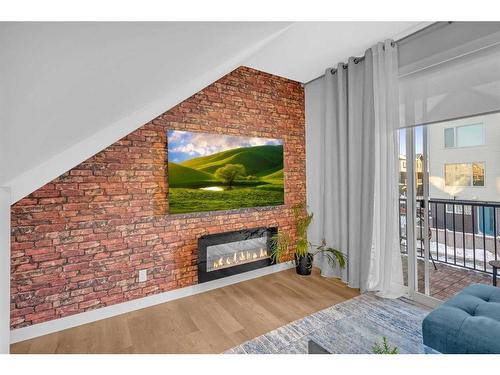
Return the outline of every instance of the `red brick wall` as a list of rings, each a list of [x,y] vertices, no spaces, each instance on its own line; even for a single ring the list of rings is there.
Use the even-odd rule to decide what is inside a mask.
[[[281,229],[292,230],[291,206],[305,199],[305,155],[304,100],[303,89],[299,83],[247,68],[241,67],[16,203],[12,207],[12,245],[11,328],[18,328],[190,285],[197,283],[197,238],[202,235],[261,226],[277,226]],[[205,213],[168,215],[166,163],[166,129],[202,131],[206,132],[279,138],[284,140],[285,166],[285,206]],[[138,283],[138,270],[148,268],[148,282]]]

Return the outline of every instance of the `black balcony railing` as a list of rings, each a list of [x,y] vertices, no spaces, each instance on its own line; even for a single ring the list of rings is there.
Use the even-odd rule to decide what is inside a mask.
[[[427,235],[429,239],[431,260],[477,271],[492,273],[492,270],[488,263],[491,260],[497,260],[500,249],[500,226],[498,222],[500,218],[500,202],[485,202],[458,200],[435,199],[431,198],[429,202],[429,206],[427,210],[423,207],[423,200],[417,199],[416,235],[417,241],[417,256],[423,258],[425,238],[424,231],[424,217],[426,210],[429,217],[429,229]],[[406,232],[407,202],[406,198],[400,198],[400,241],[402,253],[408,253]]]

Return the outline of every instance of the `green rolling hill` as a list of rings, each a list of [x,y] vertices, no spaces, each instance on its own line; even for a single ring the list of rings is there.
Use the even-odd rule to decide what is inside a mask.
[[[169,185],[173,187],[198,186],[196,185],[202,186],[206,185],[206,183],[215,181],[216,180],[214,176],[208,173],[187,167],[169,161],[168,165],[169,181]]]
[[[209,173],[213,173],[219,168],[227,164],[241,164],[245,166],[247,174],[260,176],[265,172],[266,174],[275,172],[283,168],[283,147],[280,145],[265,145],[252,147],[238,148],[217,153],[212,155],[191,159],[179,164],[182,166]]]
[[[265,175],[261,177],[261,179],[266,180],[283,180],[284,176],[283,170],[282,168],[276,171],[276,172]]]

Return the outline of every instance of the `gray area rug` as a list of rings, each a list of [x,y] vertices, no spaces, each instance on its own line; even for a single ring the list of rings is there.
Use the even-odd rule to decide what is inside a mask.
[[[381,342],[383,336],[387,337],[390,345],[398,347],[400,354],[417,354],[424,353],[424,347],[422,343],[421,323],[425,316],[429,313],[430,309],[404,298],[393,300],[379,298],[373,294],[367,293],[315,313],[304,318],[293,322],[244,343],[227,351],[226,354],[308,354],[308,341],[312,340],[331,353],[342,354],[363,354],[372,353],[372,349],[375,343]]]

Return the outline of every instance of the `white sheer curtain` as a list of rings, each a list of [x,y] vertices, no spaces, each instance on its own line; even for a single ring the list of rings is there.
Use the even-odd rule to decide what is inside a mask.
[[[399,163],[398,158],[398,139],[399,119],[397,46],[392,46],[390,41],[386,41],[384,44],[380,43],[372,48],[374,108],[374,152],[373,157],[375,161],[374,186],[374,208],[372,238],[371,258],[367,289],[379,291],[379,295],[390,298],[396,298],[404,295],[402,267],[399,238],[399,203],[398,180]]]
[[[399,248],[398,230],[397,149],[398,110],[397,73],[397,49],[388,41],[374,47],[366,52],[364,60],[350,59],[346,69],[341,63],[336,70],[327,69],[324,80],[324,102],[322,106],[324,115],[321,121],[320,197],[322,203],[314,225],[319,226],[316,236],[324,238],[328,244],[345,252],[348,257],[348,268],[343,271],[331,268],[326,259],[318,259],[317,264],[321,269],[324,276],[340,276],[352,287],[359,287],[362,291],[375,290],[385,297],[397,297],[403,294],[402,269]]]

